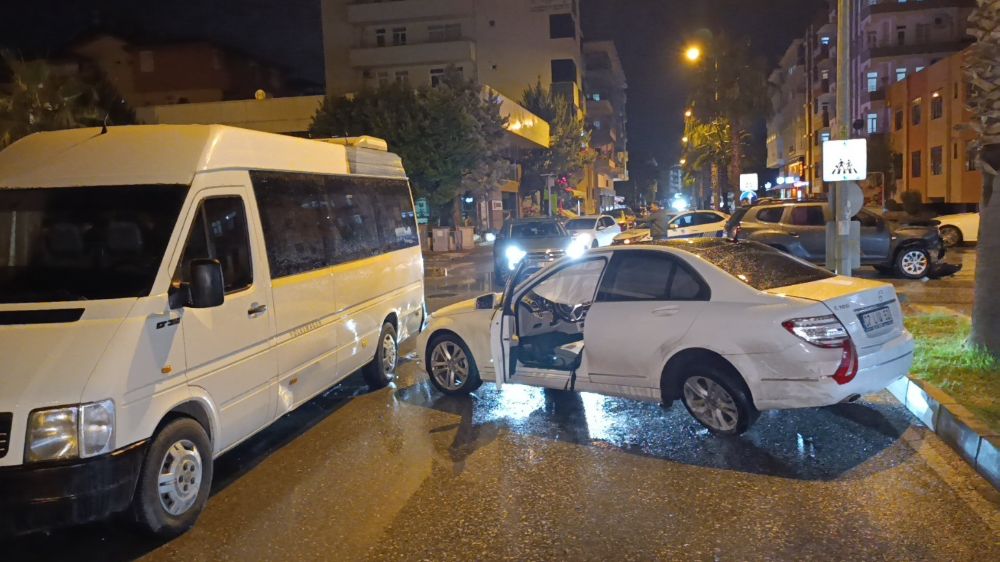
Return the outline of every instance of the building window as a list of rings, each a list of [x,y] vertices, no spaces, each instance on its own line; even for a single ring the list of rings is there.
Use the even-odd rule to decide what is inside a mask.
[[[831,135],[829,132],[825,132],[820,134],[820,138],[821,142],[826,142],[830,140],[831,139]]]
[[[907,68],[903,67],[905,68],[897,68],[896,71],[896,78],[897,82],[900,82],[905,80],[907,75]]]
[[[386,47],[386,28],[375,29],[376,47]]]
[[[931,116],[932,120],[941,118],[943,115],[943,100],[942,93],[939,89],[932,94],[931,107]]]
[[[916,24],[916,42],[919,44],[927,44],[930,40],[930,24]]]
[[[904,114],[902,110],[897,110],[895,113],[895,130],[898,131],[903,128],[904,118]]]
[[[399,84],[409,84],[409,72],[405,70],[395,71],[395,82]]]
[[[577,71],[577,67],[575,61],[571,59],[557,59],[551,61],[552,82],[576,82],[578,78]]]
[[[445,68],[432,68],[430,71],[430,82],[432,87],[437,87],[441,82],[445,74]]]
[[[452,23],[448,24],[436,24],[428,26],[428,34],[430,42],[443,42],[460,40],[462,36],[461,24],[457,23]]]
[[[953,144],[953,154],[952,158],[957,160],[958,158],[958,143],[956,142],[954,143]]]
[[[931,174],[935,176],[941,175],[943,172],[943,146],[931,147]]]
[[[875,113],[869,113],[867,116],[867,131],[870,135],[878,132],[878,115]]]
[[[392,29],[392,40],[394,46],[407,45],[407,27],[397,27]]]
[[[867,75],[867,91],[871,93],[872,92],[876,92],[878,88],[878,72],[868,72]]]
[[[911,124],[915,126],[920,125],[922,120],[922,98],[917,98],[912,102],[911,109]]]
[[[155,69],[154,51],[147,50],[139,51],[140,72],[145,73],[152,73]]]
[[[576,38],[576,24],[572,14],[551,14],[549,18],[550,20],[550,39],[572,38]]]
[[[867,32],[867,44],[869,49],[875,48],[877,45],[877,32],[873,30]]]
[[[897,46],[901,46],[905,45],[906,41],[906,26],[897,26]]]
[[[958,98],[959,100],[959,84],[960,83],[956,82],[953,85],[953,99],[957,100]]]
[[[921,151],[915,151],[911,153],[911,177],[916,178],[920,178],[922,170],[921,155]]]
[[[915,68],[915,72],[918,73],[922,71],[925,67],[926,66],[916,66]]]
[[[831,42],[831,41],[829,36],[824,36],[820,38],[820,44],[825,46],[829,46]]]

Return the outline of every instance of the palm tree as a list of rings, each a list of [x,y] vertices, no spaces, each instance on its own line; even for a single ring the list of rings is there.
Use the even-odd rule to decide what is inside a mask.
[[[1000,79],[1000,10],[1000,0],[978,0],[978,6],[970,18],[970,31],[977,40],[968,53],[966,73],[973,86],[969,104],[975,116],[973,125],[979,136],[979,162],[984,181],[981,209],[981,231],[979,240],[973,321],[970,345],[985,349],[1000,358],[1000,173]]]
[[[684,153],[685,167],[690,171],[703,172],[708,171],[711,176],[711,184],[713,188],[712,199],[712,208],[718,208],[720,202],[730,190],[733,162],[737,155],[743,154],[750,134],[735,127],[729,119],[721,117],[708,122],[701,122],[692,118],[687,122],[685,134],[688,139]]]
[[[101,125],[106,120],[111,124],[121,124],[134,122],[134,115],[116,92],[100,75],[85,81],[74,71],[61,72],[44,60],[24,60],[8,51],[3,51],[0,56],[10,75],[9,82],[0,94],[0,148],[26,135],[36,132]]]
[[[752,50],[747,40],[735,41],[725,35],[720,34],[712,39],[705,60],[697,72],[692,94],[692,106],[696,108],[699,117],[704,123],[723,118],[731,124],[729,145],[733,153],[727,164],[729,187],[734,188],[743,169],[745,153],[745,138],[752,123],[765,118],[772,109],[768,95],[767,64],[763,58],[751,56]]]

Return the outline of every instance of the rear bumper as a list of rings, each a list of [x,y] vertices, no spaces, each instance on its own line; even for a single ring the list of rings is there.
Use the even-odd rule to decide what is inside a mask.
[[[799,378],[791,377],[779,379],[762,378],[750,387],[757,409],[786,409],[828,406],[842,402],[853,396],[872,394],[880,391],[896,380],[908,374],[912,365],[915,347],[913,337],[907,331],[897,338],[884,344],[878,351],[864,355],[859,359],[859,372],[849,383],[840,385],[831,377],[837,366],[831,362],[828,369],[831,375],[812,378]]]
[[[131,502],[148,443],[143,441],[103,456],[75,461],[11,467],[0,470],[0,511],[5,516],[0,518],[0,537],[7,537],[34,531],[81,524],[99,520],[126,509]]]

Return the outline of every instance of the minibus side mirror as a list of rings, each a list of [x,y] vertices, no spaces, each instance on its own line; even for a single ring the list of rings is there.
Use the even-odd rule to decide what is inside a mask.
[[[221,263],[215,259],[194,259],[190,265],[190,283],[188,287],[189,295],[188,306],[195,309],[211,308],[221,306],[224,302],[224,283]]]

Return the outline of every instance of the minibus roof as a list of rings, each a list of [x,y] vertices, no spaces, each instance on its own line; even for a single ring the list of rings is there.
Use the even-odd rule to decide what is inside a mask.
[[[359,174],[406,178],[399,157],[387,152],[218,125],[138,125],[134,126],[109,127],[105,133],[99,127],[38,133],[23,138],[0,152],[0,188],[172,184],[190,185],[197,173],[221,170],[254,169],[329,174]]]

